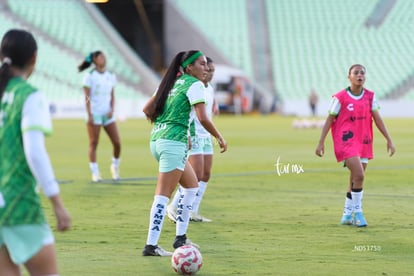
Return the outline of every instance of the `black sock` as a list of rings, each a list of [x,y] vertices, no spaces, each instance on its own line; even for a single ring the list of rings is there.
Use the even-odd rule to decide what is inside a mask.
[[[362,192],[362,188],[358,189],[354,188],[352,188],[352,192]]]

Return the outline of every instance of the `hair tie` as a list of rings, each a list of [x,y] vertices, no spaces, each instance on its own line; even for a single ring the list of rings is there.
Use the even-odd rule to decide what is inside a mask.
[[[198,57],[202,56],[204,54],[200,51],[198,51],[196,52],[185,60],[183,62],[181,65],[184,69],[185,68],[190,64],[195,61]]]
[[[12,64],[12,62],[11,58],[7,57],[4,57],[2,62],[7,64],[10,65]]]
[[[88,55],[85,59],[86,62],[91,63],[92,63],[92,53]]]

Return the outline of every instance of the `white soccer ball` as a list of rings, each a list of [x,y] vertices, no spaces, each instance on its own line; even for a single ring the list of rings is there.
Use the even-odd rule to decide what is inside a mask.
[[[194,275],[199,271],[202,266],[202,256],[199,250],[195,246],[191,245],[185,245],[176,249],[173,254],[171,260],[173,269],[177,274],[184,275]]]

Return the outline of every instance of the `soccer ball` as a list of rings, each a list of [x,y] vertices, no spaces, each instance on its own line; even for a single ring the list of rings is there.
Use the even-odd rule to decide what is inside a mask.
[[[173,254],[171,260],[173,269],[177,274],[184,275],[194,275],[199,271],[202,266],[202,256],[199,250],[195,246],[191,245],[185,245],[176,249]]]

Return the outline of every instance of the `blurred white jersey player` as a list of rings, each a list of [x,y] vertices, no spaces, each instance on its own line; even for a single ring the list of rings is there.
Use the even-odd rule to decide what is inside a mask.
[[[119,180],[119,168],[121,148],[120,138],[117,127],[114,114],[115,99],[114,94],[114,87],[116,84],[116,78],[114,74],[106,70],[106,58],[103,52],[96,51],[89,54],[82,63],[78,66],[79,72],[87,68],[93,63],[95,66],[89,73],[85,75],[83,82],[83,87],[85,95],[85,100],[87,115],[87,127],[89,139],[89,164],[92,175],[92,182],[98,182],[102,180],[96,158],[96,151],[99,140],[100,132],[102,126],[110,139],[113,146],[113,155],[110,170],[114,180]]]

